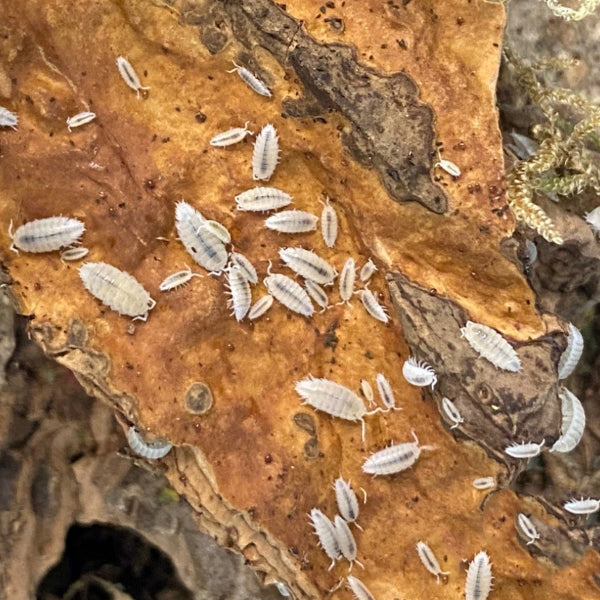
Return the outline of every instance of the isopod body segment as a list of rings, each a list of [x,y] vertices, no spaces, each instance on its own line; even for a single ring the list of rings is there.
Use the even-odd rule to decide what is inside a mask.
[[[159,290],[163,292],[173,290],[187,283],[194,277],[202,277],[202,275],[197,273],[193,273],[189,267],[185,269],[174,273],[166,277],[159,285]]]
[[[334,519],[334,525],[339,548],[343,557],[347,559],[351,564],[351,569],[353,563],[356,562],[363,568],[365,567],[357,559],[357,546],[353,535],[346,521],[337,514]]]
[[[540,443],[528,443],[526,442],[518,444],[516,443],[509,446],[504,449],[505,453],[514,458],[522,459],[531,458],[539,455],[544,444],[545,444],[545,439]]]
[[[406,380],[412,385],[420,387],[425,387],[430,385],[433,390],[437,381],[437,377],[432,367],[426,361],[417,361],[414,357],[410,357],[403,363],[402,373]]]
[[[84,223],[77,219],[59,216],[39,219],[26,223],[17,228],[13,235],[9,227],[9,234],[12,239],[11,250],[17,251],[17,249],[33,253],[50,252],[75,244],[83,234],[85,230]]]
[[[333,568],[335,562],[340,556],[341,552],[337,538],[335,527],[329,518],[323,512],[314,507],[309,515],[320,545],[332,562],[329,569]]]
[[[371,593],[362,581],[352,575],[348,575],[347,580],[348,586],[352,592],[356,600],[375,600],[374,596]]]
[[[473,487],[478,490],[482,490],[493,489],[496,485],[493,477],[482,477],[474,479],[472,483]]]
[[[589,498],[586,499],[582,498],[579,500],[573,499],[563,504],[565,510],[573,514],[582,515],[588,515],[600,510],[600,500]]]
[[[410,442],[391,446],[373,454],[364,461],[362,468],[363,472],[374,475],[388,475],[397,473],[405,470],[411,467],[418,459],[422,450],[431,450],[435,448],[431,446],[420,446],[417,437],[413,431],[414,442]]]
[[[320,284],[328,284],[334,281],[336,274],[334,267],[325,260],[312,251],[301,248],[280,248],[279,255],[281,259],[288,267],[301,276],[314,282]]]
[[[237,322],[241,321],[249,311],[251,303],[251,292],[249,283],[238,267],[230,265],[227,270],[227,279],[230,296],[230,303]]]
[[[366,283],[377,269],[377,268],[370,257],[367,262],[363,266],[360,271],[359,276],[360,280],[364,283]]]
[[[492,584],[492,575],[489,557],[485,551],[480,551],[473,559],[470,563],[468,569],[465,590],[465,600],[486,600],[490,592]]]
[[[446,397],[442,397],[442,409],[446,417],[452,422],[451,429],[454,429],[464,422],[464,420],[454,403]]]
[[[271,97],[272,93],[262,81],[245,67],[238,65],[234,62],[234,69],[228,71],[229,73],[236,72],[241,79],[255,92],[260,95],[267,97]]]
[[[569,330],[567,347],[560,357],[558,367],[558,379],[564,379],[569,377],[577,365],[583,351],[584,343],[581,332],[571,323],[569,323]]]
[[[416,545],[416,549],[419,557],[422,563],[431,574],[435,575],[438,583],[440,575],[446,575],[450,572],[443,572],[435,555],[427,543],[420,541]]]
[[[211,138],[210,145],[214,147],[226,147],[241,142],[246,136],[248,134],[252,135],[253,133],[247,129],[248,123],[247,121],[243,128],[239,127],[233,128],[218,134]]]
[[[361,301],[367,313],[377,320],[386,323],[390,320],[387,314],[386,310],[378,301],[370,290],[366,287],[359,291]]]
[[[376,383],[379,394],[382,401],[385,407],[385,412],[392,410],[402,410],[401,408],[396,406],[395,397],[390,383],[386,377],[380,373],[376,377]]]
[[[0,106],[0,127],[10,127],[16,131],[18,122],[18,118],[17,114],[11,111],[4,107]]]
[[[122,78],[129,87],[135,91],[138,99],[140,90],[147,90],[151,88],[142,86],[139,77],[131,64],[125,57],[119,56],[116,60],[117,67]]]
[[[475,323],[471,321],[467,321],[465,327],[461,328],[461,334],[478,354],[493,364],[496,368],[511,372],[519,372],[521,369],[521,362],[514,348],[495,330],[487,326]]]
[[[269,310],[273,303],[273,297],[269,294],[268,294],[258,299],[250,309],[248,313],[248,317],[251,321],[257,319],[264,314]]]
[[[314,312],[314,308],[306,291],[296,282],[288,277],[281,274],[272,274],[264,279],[264,283],[270,295],[271,295],[282,304],[292,311],[308,317],[312,316]]]
[[[253,179],[267,181],[270,179],[274,172],[279,159],[279,151],[278,138],[274,126],[268,123],[257,136],[254,146],[252,162]]]
[[[290,195],[276,188],[268,187],[256,187],[245,191],[234,197],[237,205],[237,210],[243,211],[264,212],[281,208],[290,204],[293,201]]]
[[[69,248],[61,252],[60,256],[61,260],[66,261],[76,261],[81,259],[85,257],[89,253],[89,249],[85,247],[76,247],[72,248]]]
[[[528,538],[527,545],[533,544],[540,536],[536,528],[531,520],[523,513],[518,513],[517,518],[517,527],[524,537]]]
[[[561,400],[562,422],[561,427],[561,435],[549,451],[564,453],[572,451],[579,443],[583,435],[586,423],[586,418],[583,406],[579,399],[566,388],[561,387],[559,391],[559,397]]]
[[[309,279],[305,280],[305,287],[307,292],[312,299],[322,308],[321,312],[324,312],[328,307],[328,298],[327,294],[320,285]]]
[[[349,302],[354,292],[355,277],[356,275],[355,262],[353,258],[349,257],[345,262],[340,274],[339,283],[339,293],[342,301],[338,304],[350,303]]]
[[[255,268],[247,257],[241,254],[233,251],[230,255],[230,259],[233,265],[237,267],[249,283],[254,284],[258,283],[258,276]]]
[[[356,522],[359,515],[359,504],[355,493],[348,482],[345,481],[342,477],[338,477],[334,483],[334,487],[339,514],[348,522],[353,523],[360,529],[362,529]]]
[[[299,210],[288,210],[279,212],[269,217],[265,221],[265,226],[272,230],[283,233],[302,233],[316,230],[318,219],[315,215]]]
[[[138,455],[148,459],[154,460],[162,458],[168,454],[172,447],[171,443],[164,441],[154,441],[150,442],[145,440],[142,436],[141,432],[136,428],[132,426],[128,430],[127,437],[130,448]]]
[[[71,117],[67,118],[66,122],[69,132],[74,128],[79,127],[90,122],[96,118],[96,114],[92,112],[86,111],[77,114]]]
[[[321,230],[323,239],[327,247],[332,248],[334,247],[338,234],[339,226],[337,214],[335,210],[330,203],[329,199],[328,197],[326,203],[323,203],[323,209],[321,215]]]

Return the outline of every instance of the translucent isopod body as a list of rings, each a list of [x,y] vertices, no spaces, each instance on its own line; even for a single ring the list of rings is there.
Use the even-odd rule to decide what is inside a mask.
[[[579,443],[583,435],[586,423],[586,417],[582,404],[577,397],[564,387],[560,387],[559,397],[561,401],[562,422],[561,427],[561,434],[559,438],[551,448],[550,452],[566,453],[572,451]]]
[[[77,114],[71,117],[67,118],[66,122],[69,132],[74,128],[79,127],[90,122],[96,118],[96,114],[92,112],[86,111]]]
[[[351,564],[351,569],[353,563],[356,562],[363,568],[365,567],[357,559],[357,546],[353,535],[346,521],[337,514],[334,519],[334,525],[339,548],[343,557],[347,559]]]
[[[248,123],[247,121],[243,128],[239,127],[233,128],[216,135],[210,140],[210,145],[214,147],[226,147],[240,142],[245,138],[247,134],[254,134],[247,129]]]
[[[11,250],[19,249],[28,252],[36,253],[56,251],[63,247],[71,246],[76,243],[85,231],[84,223],[77,219],[64,217],[49,217],[28,222],[21,226],[12,234],[9,227],[9,234],[12,239]]]
[[[446,397],[442,397],[442,409],[446,417],[453,423],[450,428],[453,429],[458,427],[464,420],[461,415],[454,403]]]
[[[572,514],[585,515],[591,514],[600,510],[600,500],[589,498],[586,499],[582,498],[579,500],[573,499],[567,502],[563,505],[564,509]]]
[[[254,146],[252,162],[253,180],[260,180],[269,181],[274,172],[279,159],[279,153],[278,138],[274,126],[268,123],[257,136]]]
[[[348,522],[354,523],[360,530],[361,528],[356,522],[359,515],[359,504],[355,493],[348,482],[345,481],[342,477],[338,477],[334,483],[334,487],[338,509],[342,517]]]
[[[316,230],[318,219],[315,215],[299,210],[288,210],[279,212],[269,217],[265,221],[265,226],[272,230],[283,233],[302,233]]]
[[[424,361],[418,361],[413,357],[409,357],[403,365],[402,373],[406,380],[411,384],[420,387],[425,387],[431,385],[432,390],[437,382],[437,377],[432,367]]]
[[[365,398],[369,404],[370,407],[375,404],[373,391],[371,385],[367,380],[363,379],[360,384],[361,390]]]
[[[472,484],[474,488],[478,490],[482,490],[493,489],[496,485],[493,477],[481,477],[473,480]]]
[[[591,228],[595,234],[600,234],[600,205],[585,215],[585,220]]]
[[[240,270],[236,266],[230,265],[227,270],[227,279],[230,297],[230,305],[237,322],[241,321],[249,311],[251,303],[251,292],[249,283]]]
[[[271,92],[263,82],[255,75],[246,68],[238,65],[234,61],[234,69],[228,71],[229,73],[236,72],[239,76],[252,90],[258,94],[266,97],[270,97],[272,96]]]
[[[339,282],[339,291],[341,300],[340,304],[348,303],[354,293],[355,275],[356,277],[355,260],[350,256],[345,262],[340,275]]]
[[[248,282],[255,285],[258,281],[258,276],[256,270],[252,264],[247,257],[241,254],[233,251],[230,255],[231,262],[239,269]]]
[[[564,379],[569,377],[577,365],[583,351],[584,344],[581,332],[571,323],[569,323],[569,330],[567,347],[560,357],[558,367],[558,379]]]
[[[497,368],[512,372],[519,372],[521,369],[521,362],[515,350],[498,332],[491,328],[484,325],[475,323],[471,321],[467,321],[465,327],[461,328],[461,333],[475,351],[490,362]]]
[[[226,227],[217,221],[213,220],[205,220],[203,224],[200,227],[207,230],[217,237],[219,240],[225,244],[231,243],[231,236],[229,232]]]
[[[314,312],[314,308],[307,293],[298,283],[286,276],[279,274],[272,274],[264,279],[264,283],[269,293],[278,301],[289,309],[304,316],[310,317]]]
[[[366,283],[377,269],[377,268],[370,257],[367,262],[363,266],[360,272],[359,277],[361,281]]]
[[[147,90],[151,88],[142,86],[139,78],[133,67],[125,57],[119,56],[116,60],[117,67],[122,78],[129,87],[135,91],[138,99],[140,90]]]
[[[172,447],[171,443],[164,441],[151,441],[151,442],[144,440],[140,431],[133,426],[128,429],[127,438],[131,449],[138,455],[148,459],[154,460],[162,458],[168,454]]]
[[[273,303],[273,297],[268,294],[259,299],[250,309],[248,316],[249,320],[253,320],[257,319],[264,314],[269,310]]]
[[[468,569],[465,590],[465,600],[486,600],[490,592],[492,584],[492,575],[489,557],[485,551],[480,551],[473,559],[470,563]]]
[[[281,259],[288,267],[301,276],[314,282],[320,284],[328,284],[334,281],[336,274],[334,267],[325,260],[312,251],[301,248],[280,248],[279,255]]]
[[[454,177],[458,177],[461,175],[461,171],[457,165],[450,161],[445,159],[440,159],[435,165],[438,166],[449,174]]]
[[[328,299],[327,294],[320,285],[309,279],[305,280],[305,287],[307,292],[312,299],[322,308],[322,312],[328,308]]]
[[[106,263],[100,262],[95,263],[91,262],[83,264],[79,269],[79,274],[86,289],[104,304],[120,314],[133,317],[137,320],[146,321],[149,312],[156,304],[149,294],[135,278],[126,272]]]
[[[413,431],[414,442],[410,442],[391,446],[373,454],[364,461],[362,468],[363,472],[375,475],[388,475],[397,473],[405,470],[411,467],[418,459],[422,450],[431,450],[435,448],[431,446],[420,446],[417,437]]]
[[[540,443],[528,443],[512,444],[504,449],[505,453],[514,458],[522,459],[535,457],[539,455],[544,444],[545,440]]]
[[[395,397],[390,383],[386,377],[380,373],[376,377],[376,383],[379,395],[385,407],[385,412],[392,410],[402,410],[401,408],[396,406]]]
[[[16,130],[18,122],[18,116],[13,112],[4,107],[0,106],[0,127],[10,127],[14,130]]]
[[[323,203],[323,209],[321,215],[321,224],[322,236],[325,243],[329,248],[333,248],[337,239],[339,226],[337,214],[334,208],[330,204],[329,198],[328,197],[326,203]]]
[[[348,575],[347,580],[348,586],[352,592],[356,600],[375,600],[374,597],[362,581],[352,575]]]
[[[202,277],[202,275],[197,273],[193,273],[190,268],[186,266],[186,269],[174,273],[166,277],[159,285],[159,290],[164,292],[169,291],[186,284],[188,282],[194,277]]]
[[[76,261],[81,259],[85,257],[89,253],[89,249],[85,247],[76,247],[72,248],[69,248],[61,252],[60,256],[61,260],[66,261]]]
[[[523,513],[518,513],[517,518],[517,527],[518,529],[524,537],[528,538],[527,545],[534,543],[540,536],[537,530],[531,520]]]
[[[424,541],[419,541],[416,545],[417,553],[422,563],[431,574],[435,575],[439,584],[439,575],[446,575],[450,572],[444,572],[442,571],[438,561],[430,547]]]
[[[256,187],[239,194],[234,198],[237,204],[237,210],[244,211],[264,212],[281,208],[290,204],[293,201],[290,195],[276,188],[268,187]]]
[[[341,551],[337,539],[335,528],[333,524],[325,514],[317,508],[313,508],[310,514],[310,518],[316,534],[319,539],[319,543],[332,562],[329,569],[333,568],[336,560],[340,557]]]
[[[386,310],[377,300],[372,292],[366,287],[359,292],[362,304],[369,315],[378,320],[386,324],[389,320]]]

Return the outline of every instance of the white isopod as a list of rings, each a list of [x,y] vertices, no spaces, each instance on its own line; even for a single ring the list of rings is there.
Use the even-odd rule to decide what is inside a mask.
[[[458,427],[464,420],[454,403],[446,397],[442,397],[442,410],[449,420],[453,423],[450,428],[453,429]]]
[[[70,131],[75,127],[79,127],[90,122],[96,118],[96,114],[92,112],[86,111],[77,114],[73,116],[66,119],[66,123],[69,131]]]
[[[247,257],[239,253],[233,252],[230,255],[230,259],[233,264],[239,269],[246,279],[248,281],[253,284],[256,284],[258,281],[258,276],[256,270],[252,264]]]
[[[245,138],[247,134],[253,135],[253,132],[247,129],[248,122],[246,122],[243,128],[241,127],[233,128],[216,135],[209,141],[210,145],[216,147],[226,147],[240,142]]]
[[[13,112],[4,107],[0,107],[0,127],[10,127],[14,130],[16,130],[18,122],[18,116]]]
[[[227,279],[230,297],[230,305],[237,321],[240,322],[246,315],[250,309],[251,301],[251,291],[249,283],[241,271],[235,266],[229,265],[227,272]]]
[[[565,350],[560,357],[558,367],[558,379],[564,379],[569,377],[577,365],[583,351],[584,343],[582,335],[578,328],[571,323],[569,323],[569,332],[567,346]]]
[[[376,383],[379,394],[382,401],[385,407],[385,412],[389,412],[391,410],[402,410],[401,408],[396,406],[395,397],[390,383],[386,377],[380,373],[376,377]]]
[[[268,181],[274,172],[279,159],[279,153],[278,138],[274,126],[268,123],[257,136],[254,146],[252,161],[253,179]]]
[[[365,398],[368,402],[370,406],[375,404],[373,391],[371,385],[367,380],[363,379],[360,384],[361,390]]]
[[[585,215],[585,221],[588,223],[595,234],[600,234],[600,205]]]
[[[482,477],[474,479],[472,483],[473,487],[478,490],[485,490],[494,488],[496,484],[494,478],[489,476],[487,477]]]
[[[422,450],[432,450],[436,447],[430,446],[419,446],[418,438],[413,431],[412,434],[415,441],[391,446],[373,454],[364,461],[362,468],[363,472],[375,475],[385,475],[394,474],[405,470],[411,467],[418,459]]]
[[[440,580],[440,575],[447,575],[450,573],[442,571],[438,561],[428,544],[420,540],[416,545],[416,549],[421,562],[430,573],[436,576],[438,584]]]
[[[230,233],[225,226],[217,221],[213,220],[205,220],[200,227],[206,229],[219,239],[219,240],[225,244],[231,243],[231,237]]]
[[[346,521],[337,514],[334,519],[334,525],[336,533],[336,536],[341,553],[350,563],[350,570],[354,562],[355,562],[364,569],[364,565],[356,559],[357,553],[357,546],[353,535]]]
[[[381,411],[381,407],[367,413],[363,400],[350,389],[333,381],[323,378],[315,378],[309,375],[307,379],[297,382],[295,386],[296,392],[304,399],[305,403],[332,416],[351,421],[360,421],[362,426],[362,440],[365,440],[365,424],[364,417],[369,416]]]
[[[250,309],[248,313],[248,317],[250,320],[254,320],[258,318],[264,314],[269,310],[273,303],[273,298],[269,293],[259,299]]]
[[[347,579],[348,585],[352,592],[356,600],[375,600],[374,597],[362,581],[352,575],[348,575]]]
[[[540,536],[537,530],[531,520],[523,513],[518,513],[517,518],[517,524],[518,528],[524,537],[528,538],[527,545],[534,543]]]
[[[327,555],[332,561],[329,570],[333,568],[335,562],[340,556],[341,552],[337,538],[335,527],[329,518],[323,512],[314,507],[309,515],[316,534],[319,539],[319,543]]]
[[[159,290],[164,292],[172,290],[187,283],[194,277],[202,277],[202,275],[197,273],[193,273],[190,267],[186,265],[186,269],[174,273],[166,277],[159,285]]]
[[[165,441],[155,441],[149,442],[143,439],[141,432],[136,428],[132,426],[128,429],[127,437],[130,448],[137,454],[145,458],[154,460],[162,458],[167,455],[172,448],[172,444]]]
[[[475,351],[490,362],[496,367],[500,369],[512,372],[519,372],[521,369],[521,362],[515,350],[498,332],[491,328],[484,325],[475,323],[471,321],[467,321],[465,327],[461,328],[461,334],[468,342]]]
[[[561,400],[562,421],[561,428],[561,434],[559,438],[551,448],[550,452],[566,453],[572,451],[579,443],[583,435],[586,423],[586,418],[582,403],[577,397],[564,387],[560,387],[559,396]]]
[[[256,187],[245,191],[234,197],[237,204],[237,210],[244,211],[264,212],[281,208],[290,204],[293,201],[290,195],[276,188],[268,187]]]
[[[359,515],[359,507],[358,500],[355,493],[348,482],[345,481],[342,477],[338,477],[335,481],[333,487],[334,487],[338,509],[342,517],[347,521],[352,523],[362,530],[356,521]]]
[[[260,95],[268,97],[272,96],[271,92],[265,84],[255,75],[246,68],[238,65],[234,62],[234,69],[227,71],[230,73],[236,72],[243,81],[254,91]]]
[[[133,67],[125,57],[119,56],[116,60],[117,67],[122,78],[129,87],[135,91],[138,99],[140,95],[140,90],[148,90],[151,88],[142,86],[139,78]]]
[[[350,256],[345,262],[340,275],[339,282],[339,290],[341,301],[337,304],[342,304],[346,303],[350,305],[349,299],[350,300],[354,292],[354,287],[356,274],[355,269],[355,260]]]
[[[19,226],[13,235],[11,222],[8,233],[12,240],[11,250],[18,252],[17,248],[27,252],[37,253],[54,251],[75,244],[85,231],[84,223],[77,219],[59,216],[37,219]]]
[[[584,499],[583,497],[579,500],[573,499],[563,504],[563,508],[567,511],[573,514],[584,515],[591,514],[600,510],[600,500],[590,498]]]
[[[277,581],[276,580],[275,585],[280,594],[281,595],[287,598],[293,597],[289,589],[283,582]]]
[[[337,214],[334,208],[330,204],[329,198],[327,198],[326,203],[321,202],[323,205],[323,209],[321,215],[321,228],[322,236],[326,245],[330,248],[334,247],[338,234],[339,227]]]
[[[227,262],[227,251],[223,242],[208,229],[202,227],[206,221],[200,213],[184,201],[180,201],[176,206],[176,227],[179,237],[185,248],[198,264],[209,271],[218,272],[223,270]]]
[[[149,310],[153,309],[156,303],[138,281],[130,274],[104,262],[90,263],[83,264],[79,269],[79,274],[86,289],[104,304],[120,314],[133,317],[137,320],[146,321]]]
[[[302,233],[316,230],[318,219],[315,215],[299,210],[287,210],[275,214],[269,217],[265,221],[265,226],[272,230],[283,233]]]
[[[264,279],[264,283],[269,293],[278,301],[289,309],[304,316],[310,317],[314,312],[314,308],[307,293],[298,283],[286,276],[281,274],[271,274]]]
[[[461,175],[461,171],[459,167],[451,161],[444,159],[440,158],[434,166],[438,166],[453,177],[458,177]]]
[[[426,361],[418,361],[413,357],[411,356],[404,362],[402,370],[403,375],[410,384],[420,387],[425,387],[431,385],[433,390],[437,382],[437,377],[432,367]]]
[[[492,585],[492,575],[489,557],[485,551],[480,551],[473,559],[470,563],[468,569],[465,590],[465,600],[486,600],[490,592]]]
[[[280,248],[279,255],[281,259],[288,267],[301,276],[314,282],[320,284],[328,284],[333,282],[337,273],[332,265],[312,251],[301,248]]]
[[[546,440],[542,440],[540,444],[524,442],[519,444],[515,443],[505,448],[503,452],[514,458],[524,459],[527,458],[531,458],[539,455]]]
[[[359,275],[361,282],[367,282],[373,274],[377,269],[377,268],[370,257],[367,262],[362,267]]]
[[[306,290],[311,298],[321,307],[323,313],[328,307],[328,299],[327,294],[320,285],[309,279],[305,280],[305,286]]]
[[[384,323],[390,321],[386,311],[387,309],[380,304],[379,303],[372,292],[366,287],[359,291],[362,303],[366,311],[374,318]]]
[[[85,247],[76,247],[72,248],[69,248],[61,252],[60,256],[61,260],[66,261],[76,261],[81,259],[85,257],[89,253],[89,249]]]

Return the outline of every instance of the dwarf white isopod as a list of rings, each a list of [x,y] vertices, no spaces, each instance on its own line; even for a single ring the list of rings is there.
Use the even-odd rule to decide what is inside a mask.
[[[149,310],[153,309],[156,303],[138,281],[128,273],[106,263],[100,262],[95,263],[91,262],[83,264],[79,269],[79,275],[86,289],[104,304],[120,314],[133,317],[137,320],[146,321]]]
[[[339,280],[339,293],[342,301],[337,304],[342,304],[346,303],[350,305],[349,299],[350,300],[354,292],[355,276],[356,276],[355,269],[355,260],[350,256],[345,262],[342,269]]]
[[[367,262],[362,267],[359,275],[361,282],[367,282],[373,274],[377,269],[377,268],[370,257]]]
[[[252,161],[253,179],[268,181],[274,172],[279,159],[279,152],[278,139],[275,128],[272,124],[267,124],[257,136],[254,146]]]
[[[12,239],[11,250],[15,251],[19,249],[28,252],[37,253],[54,251],[75,244],[83,234],[85,230],[84,223],[76,219],[59,216],[33,220],[20,226],[12,235],[12,221],[9,228],[9,235]]]
[[[289,309],[304,316],[310,317],[314,312],[314,308],[307,293],[298,283],[286,276],[281,274],[272,274],[264,279],[264,283],[269,293],[278,301]]]
[[[69,248],[61,252],[60,256],[61,260],[66,261],[76,261],[81,259],[85,257],[89,253],[89,249],[85,247],[76,247],[72,248]]]
[[[461,175],[461,171],[459,167],[451,161],[444,159],[440,158],[435,165],[441,168],[449,174],[454,177],[458,177]]]
[[[96,114],[92,112],[86,111],[87,112],[82,112],[75,115],[66,119],[66,123],[69,131],[70,131],[75,127],[79,127],[90,122],[96,118]]]
[[[273,303],[273,298],[269,293],[255,302],[248,313],[248,317],[250,320],[254,320],[258,318],[264,314],[269,310]]]
[[[474,488],[478,490],[482,490],[491,489],[495,487],[495,481],[493,477],[481,477],[473,480],[472,484]]]
[[[316,230],[318,219],[315,215],[299,210],[288,210],[279,212],[269,217],[265,221],[265,226],[272,230],[283,233],[302,233]]]
[[[140,95],[140,90],[149,90],[149,87],[142,86],[138,76],[130,62],[124,56],[119,56],[116,60],[117,67],[122,78],[129,87],[135,91],[138,99]]]
[[[382,401],[385,407],[386,408],[384,412],[388,412],[391,410],[402,410],[401,408],[396,406],[395,397],[390,383],[386,377],[380,373],[376,377],[376,383],[379,394]]]
[[[309,279],[305,280],[305,286],[306,290],[311,298],[321,307],[323,313],[328,307],[328,298],[326,293],[320,285]]]
[[[368,457],[363,464],[362,468],[363,472],[376,476],[394,474],[405,470],[411,467],[419,458],[421,451],[426,450],[432,450],[436,447],[430,446],[419,446],[419,442],[416,434],[412,431],[414,442],[410,442],[391,446],[375,453]]]
[[[519,372],[521,369],[521,362],[514,348],[495,330],[487,326],[475,323],[471,321],[467,321],[465,327],[461,328],[461,334],[468,342],[475,351],[491,363],[497,368],[512,372]]]
[[[314,507],[309,515],[316,534],[318,536],[320,545],[323,549],[328,557],[332,560],[329,570],[333,568],[336,560],[340,557],[341,551],[338,542],[334,525],[328,517],[323,512]]]
[[[485,551],[480,551],[473,559],[470,563],[468,569],[465,590],[465,600],[486,600],[492,587],[492,575],[489,557]]]
[[[251,291],[249,283],[238,267],[234,266],[230,264],[227,270],[227,281],[231,298],[229,303],[237,321],[241,321],[249,311],[251,303]]]
[[[586,423],[586,418],[582,403],[577,397],[564,387],[559,388],[559,397],[561,401],[562,422],[561,427],[561,434],[559,438],[551,448],[550,452],[566,453],[572,451],[579,443],[583,435]]]
[[[527,458],[531,458],[539,455],[544,444],[545,440],[538,444],[536,443],[528,443],[524,442],[519,444],[515,443],[505,448],[503,452],[514,458],[524,459]]]
[[[268,187],[256,187],[245,191],[234,197],[237,204],[237,210],[244,211],[264,212],[281,208],[290,204],[293,201],[290,195],[276,188]]]
[[[187,283],[194,277],[202,277],[202,275],[191,271],[190,267],[186,265],[186,269],[179,271],[168,276],[160,283],[159,290],[164,292],[172,290]]]
[[[452,423],[451,429],[457,428],[464,420],[454,403],[446,397],[442,397],[442,408],[444,413],[447,417]]]
[[[241,254],[233,251],[230,255],[231,262],[240,270],[242,274],[250,283],[255,284],[258,282],[258,276],[256,270],[252,264],[247,257]]]
[[[390,321],[386,311],[387,309],[380,304],[379,303],[373,293],[366,287],[359,291],[362,303],[366,311],[374,318],[384,323]]]
[[[367,380],[363,379],[360,384],[362,393],[369,404],[371,406],[375,404],[373,391],[371,385]]]
[[[237,72],[238,76],[254,91],[258,94],[267,97],[271,97],[272,93],[264,83],[255,75],[246,68],[238,65],[234,62],[234,69],[227,71],[230,73]]]
[[[582,335],[578,328],[571,323],[569,323],[569,330],[567,346],[565,350],[560,357],[558,367],[558,379],[564,379],[569,377],[577,365],[583,351],[584,343]]]
[[[435,576],[438,583],[440,575],[446,575],[450,573],[442,571],[438,561],[428,544],[420,540],[416,545],[418,555],[422,563],[429,572]]]
[[[347,521],[352,523],[362,530],[356,521],[359,515],[359,507],[358,500],[355,493],[348,482],[345,481],[342,477],[338,477],[335,481],[333,487],[334,487],[338,509],[342,517]]]
[[[334,208],[330,204],[329,198],[327,198],[325,203],[321,202],[323,205],[323,209],[321,215],[321,226],[322,236],[325,243],[329,248],[333,248],[337,239],[339,226],[337,214]]]
[[[155,441],[149,442],[144,440],[140,431],[136,428],[132,426],[128,429],[127,437],[130,448],[137,454],[145,458],[154,460],[162,458],[168,454],[172,447],[171,443],[164,441]]]
[[[320,284],[328,284],[334,281],[336,274],[334,267],[325,260],[312,251],[301,248],[293,248],[289,247],[279,249],[279,255],[281,259],[288,267],[301,276],[314,282]]]
[[[16,130],[18,122],[18,116],[13,112],[4,107],[0,107],[0,127],[10,127],[14,130]]]
[[[420,387],[425,387],[431,385],[432,389],[434,388],[437,382],[437,377],[432,367],[426,361],[418,361],[413,357],[411,356],[404,362],[402,370],[403,375],[410,384]]]
[[[334,519],[334,524],[336,536],[341,553],[350,563],[350,570],[354,562],[355,562],[364,569],[364,565],[356,559],[357,553],[357,546],[353,535],[346,521],[337,514]]]
[[[275,585],[280,594],[281,595],[287,598],[292,597],[291,593],[289,589],[283,582],[277,581],[276,580]]]
[[[537,530],[531,520],[523,513],[518,513],[517,518],[517,524],[518,528],[524,537],[528,538],[527,545],[534,543],[540,536]]]
[[[563,508],[567,511],[573,514],[585,515],[594,513],[600,510],[600,500],[590,498],[584,499],[583,497],[579,500],[573,499],[563,504]]]
[[[217,221],[213,220],[205,220],[200,227],[205,229],[209,231],[221,241],[225,244],[231,243],[231,237],[230,233],[225,226]]]
[[[347,578],[348,585],[352,592],[356,600],[375,600],[374,597],[365,585],[357,578],[349,574]]]
[[[209,141],[210,145],[214,147],[226,147],[240,142],[245,138],[247,134],[253,135],[253,132],[247,129],[248,122],[246,122],[243,128],[241,127],[233,128],[216,135]]]
[[[588,223],[595,234],[600,234],[600,205],[585,215],[585,221]]]

